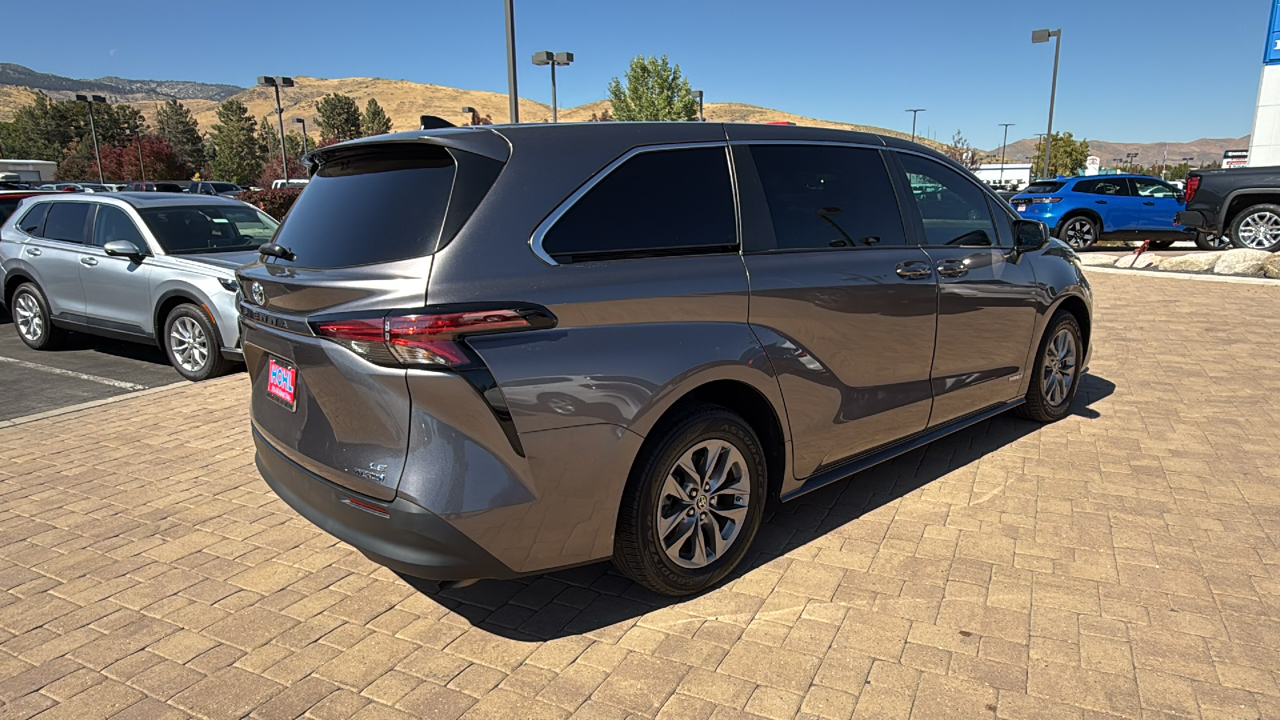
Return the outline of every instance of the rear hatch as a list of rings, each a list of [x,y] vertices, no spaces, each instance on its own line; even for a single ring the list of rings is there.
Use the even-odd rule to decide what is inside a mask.
[[[1056,203],[1061,200],[1061,192],[1067,183],[1063,181],[1037,181],[1032,183],[1008,201],[1019,213],[1034,210],[1036,205],[1046,205]]]
[[[314,153],[315,175],[286,217],[273,242],[293,253],[290,259],[266,257],[239,270],[244,355],[252,383],[251,413],[254,429],[286,457],[327,480],[380,500],[393,500],[403,470],[408,443],[411,404],[406,369],[375,343],[337,342],[316,332],[320,326],[357,318],[359,323],[424,306],[432,255],[460,229],[500,172],[509,146],[490,130],[434,134],[408,133],[334,146]]]

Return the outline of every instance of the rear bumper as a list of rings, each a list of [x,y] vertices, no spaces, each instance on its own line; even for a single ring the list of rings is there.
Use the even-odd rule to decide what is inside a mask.
[[[512,570],[442,518],[400,496],[390,503],[357,494],[309,472],[282,455],[254,428],[257,468],[272,490],[303,517],[339,539],[355,547],[372,560],[397,572],[426,579],[444,581],[515,577],[520,574]],[[384,514],[352,504],[353,500],[363,505],[381,510]]]
[[[1201,211],[1179,211],[1175,217],[1175,223],[1190,228],[1201,231],[1212,232],[1217,230],[1215,223]]]

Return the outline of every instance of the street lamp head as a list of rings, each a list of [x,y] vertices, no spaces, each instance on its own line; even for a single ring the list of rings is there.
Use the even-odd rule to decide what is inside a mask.
[[[258,76],[258,84],[263,86],[282,87],[294,87],[294,82],[291,77],[271,76]]]
[[[292,77],[279,77],[275,79],[277,80],[281,87],[294,87],[295,83]]]
[[[562,66],[566,66],[570,64],[574,61],[574,56],[572,52],[559,52],[554,55],[554,64]]]
[[[554,63],[555,57],[550,51],[541,51],[533,54],[532,59],[533,65],[544,66]]]
[[[460,109],[460,112],[467,114],[473,114],[476,112],[474,108],[469,106],[465,106]]]
[[[258,76],[258,84],[262,86],[275,86],[275,78],[268,76]]]
[[[691,94],[693,98],[698,100],[702,100],[704,96],[703,90],[691,90]]]
[[[296,124],[303,124],[305,127],[305,122],[306,122],[305,118],[295,118],[291,121]]]
[[[1038,30],[1034,30],[1032,34],[1032,43],[1043,43],[1047,42],[1054,37],[1060,37],[1061,31],[1060,29],[1053,30],[1047,29],[1042,29]]]

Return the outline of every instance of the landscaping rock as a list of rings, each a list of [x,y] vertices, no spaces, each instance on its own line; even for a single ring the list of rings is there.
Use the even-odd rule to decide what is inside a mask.
[[[1263,263],[1272,256],[1266,251],[1247,249],[1231,249],[1222,253],[1220,258],[1214,267],[1214,274],[1259,277],[1264,277]]]
[[[1160,270],[1178,272],[1211,272],[1223,254],[1219,252],[1203,252],[1177,256],[1166,257],[1160,265]]]
[[[1143,253],[1136,255],[1131,254],[1120,257],[1116,262],[1114,266],[1118,268],[1138,269],[1149,268],[1153,268],[1161,264],[1163,257],[1148,253]]]
[[[1269,278],[1280,279],[1280,253],[1272,253],[1270,258],[1263,262],[1264,275]]]
[[[1080,254],[1080,262],[1082,266],[1093,267],[1110,267],[1115,265],[1116,260],[1115,256],[1089,253]]]

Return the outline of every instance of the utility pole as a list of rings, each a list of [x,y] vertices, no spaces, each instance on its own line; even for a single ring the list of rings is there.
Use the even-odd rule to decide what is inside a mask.
[[[515,22],[513,0],[505,0],[506,41],[507,47],[508,80],[509,88],[509,109],[510,121],[513,125],[519,122],[516,58],[515,60]]]

